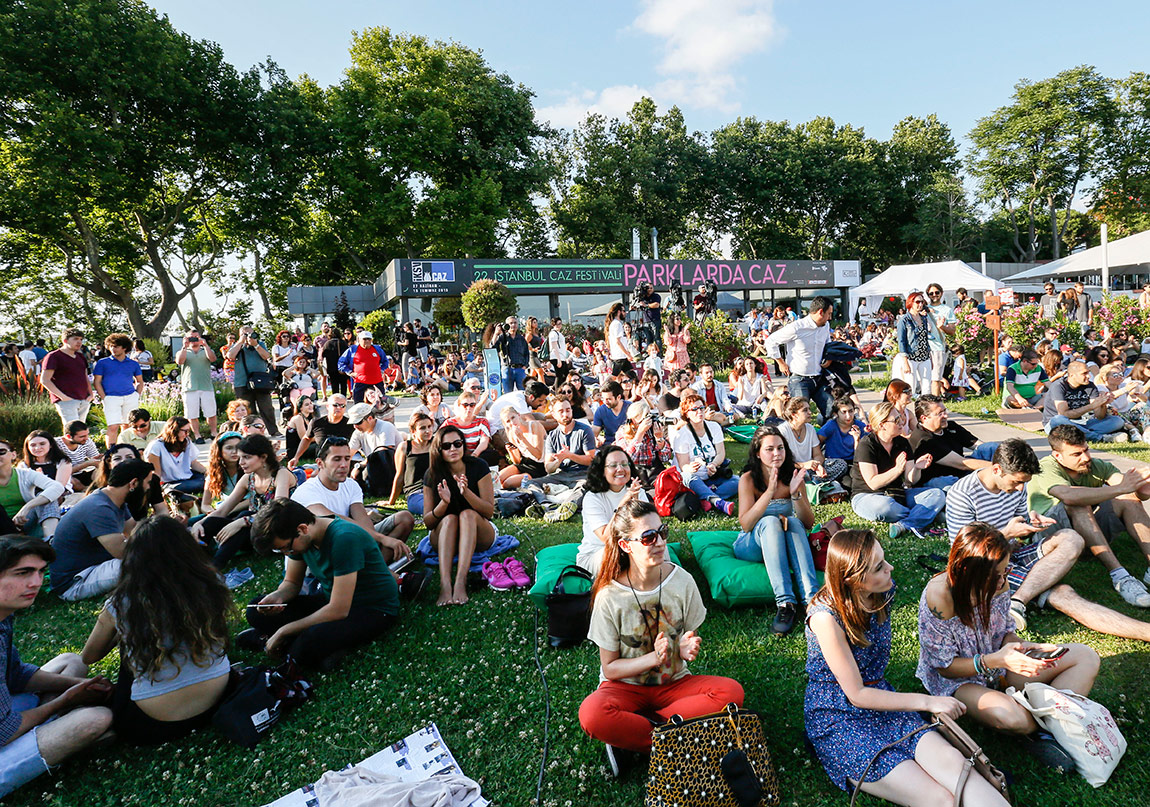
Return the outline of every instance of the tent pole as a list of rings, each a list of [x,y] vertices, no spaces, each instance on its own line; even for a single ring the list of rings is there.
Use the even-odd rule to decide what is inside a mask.
[[[1101,230],[1102,262],[1102,294],[1108,294],[1110,290],[1109,268],[1108,255],[1108,227],[1106,223],[1101,223]]]

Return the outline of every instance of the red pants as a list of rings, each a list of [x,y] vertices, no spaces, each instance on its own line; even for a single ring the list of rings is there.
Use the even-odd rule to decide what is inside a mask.
[[[639,752],[650,752],[652,723],[645,715],[655,715],[667,719],[676,714],[688,718],[721,711],[732,701],[742,707],[745,692],[739,682],[724,677],[689,674],[667,685],[641,686],[622,682],[606,681],[582,702],[579,711],[580,724],[588,735],[609,745]]]

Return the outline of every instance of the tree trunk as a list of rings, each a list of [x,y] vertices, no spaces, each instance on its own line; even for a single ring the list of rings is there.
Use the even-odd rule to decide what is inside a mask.
[[[1049,207],[1051,224],[1052,240],[1052,256],[1054,260],[1060,259],[1061,245],[1057,215],[1054,196],[1049,196]]]
[[[254,263],[254,282],[259,296],[265,319],[270,322],[273,318],[264,282],[262,260],[262,256],[258,247],[253,247]]]

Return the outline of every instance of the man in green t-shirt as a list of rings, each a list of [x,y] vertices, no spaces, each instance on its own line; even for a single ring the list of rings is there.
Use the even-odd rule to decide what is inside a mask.
[[[1005,376],[1003,395],[1003,406],[1009,408],[1041,408],[1043,401],[1043,395],[1037,388],[1040,383],[1045,385],[1049,380],[1036,351],[1028,348],[1023,350],[1020,359],[1008,367]]]
[[[1028,486],[1028,510],[1055,520],[1057,528],[1075,529],[1082,536],[1090,553],[1100,561],[1109,572],[1114,587],[1128,603],[1150,609],[1150,594],[1145,586],[1150,580],[1149,570],[1141,582],[1123,567],[1111,549],[1108,537],[1124,531],[1130,534],[1150,560],[1150,517],[1142,503],[1150,498],[1150,466],[1145,465],[1123,472],[1109,462],[1092,458],[1085,434],[1076,426],[1065,424],[1053,427],[1048,436],[1053,453],[1040,462],[1040,472],[1032,478]]]
[[[199,420],[201,414],[207,419],[211,440],[217,438],[217,407],[214,388],[211,377],[212,364],[216,361],[216,355],[197,330],[192,329],[185,334],[181,350],[175,356],[176,363],[180,366],[181,389],[185,416],[189,419],[195,443],[202,446],[206,439],[200,435]]]
[[[252,600],[247,609],[247,620],[252,627],[237,636],[237,645],[244,649],[263,650],[276,655],[287,653],[303,666],[332,670],[353,647],[378,638],[394,624],[399,614],[398,586],[373,537],[356,523],[335,517],[318,517],[299,502],[278,498],[261,508],[251,523],[252,543],[258,553],[288,555],[283,580],[274,592]],[[322,591],[308,596],[300,593],[308,569],[319,582]]]

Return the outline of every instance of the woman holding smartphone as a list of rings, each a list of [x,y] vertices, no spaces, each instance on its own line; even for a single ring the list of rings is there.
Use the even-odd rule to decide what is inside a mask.
[[[924,724],[919,713],[944,714],[956,720],[966,710],[963,702],[953,697],[897,692],[885,677],[890,657],[892,632],[889,612],[896,588],[882,547],[871,530],[843,530],[832,536],[828,548],[824,585],[812,601],[807,613],[807,684],[804,706],[805,731],[833,784],[845,791],[851,790],[875,758],[861,791],[901,805],[948,805],[954,803],[954,789],[967,760],[936,731],[926,730],[901,743],[897,740]],[[1007,807],[1008,803],[982,776],[972,771],[963,791],[964,803],[986,807]]]
[[[1026,749],[1046,765],[1068,771],[1074,767],[1073,759],[1035,721],[1029,712],[1003,691],[1007,685],[1022,690],[1026,683],[1039,682],[1088,696],[1099,670],[1100,658],[1094,650],[1082,644],[1056,645],[1024,642],[1014,633],[1008,582],[1012,545],[998,530],[983,522],[973,522],[961,528],[952,544],[946,572],[931,578],[921,595],[919,609],[920,656],[916,674],[931,695],[957,697],[975,720],[1003,732],[1031,738]]]

